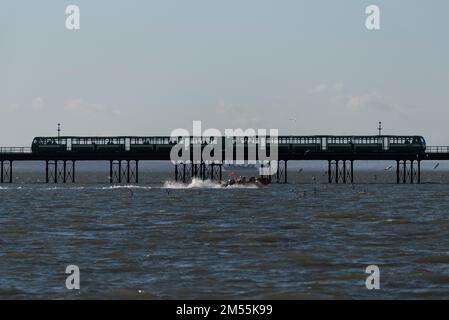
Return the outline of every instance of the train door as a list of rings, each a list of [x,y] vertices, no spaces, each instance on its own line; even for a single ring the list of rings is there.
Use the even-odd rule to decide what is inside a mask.
[[[388,151],[389,149],[389,137],[384,137],[383,140],[383,151]]]
[[[322,137],[321,140],[321,147],[322,151],[326,151],[327,149],[327,139],[326,137]]]
[[[125,151],[130,151],[131,144],[130,139],[131,138],[125,138]]]
[[[66,143],[66,147],[67,151],[72,151],[72,139],[70,138],[68,138]]]

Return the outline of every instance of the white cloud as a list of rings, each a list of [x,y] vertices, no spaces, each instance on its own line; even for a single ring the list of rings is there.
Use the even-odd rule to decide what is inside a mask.
[[[351,110],[363,110],[369,108],[378,109],[382,109],[388,111],[398,110],[399,106],[389,101],[380,94],[376,92],[372,92],[372,93],[350,96],[346,103],[346,107]]]
[[[90,103],[85,101],[81,99],[75,99],[67,102],[64,106],[64,110],[79,113],[86,114],[109,115],[115,116],[120,115],[120,111],[98,103]]]
[[[33,110],[37,110],[37,111],[45,109],[47,106],[47,99],[44,97],[37,97],[32,100],[31,107]]]
[[[338,93],[343,91],[344,87],[343,83],[339,82],[335,82],[337,83],[329,84],[323,83],[316,86],[312,88],[309,92],[311,94],[333,93]]]
[[[393,103],[376,91],[365,93],[356,94],[347,90],[344,84],[340,82],[330,84],[322,83],[311,89],[310,93],[318,96],[326,101],[322,102],[325,105],[333,105],[342,108],[348,109],[352,111],[358,111],[366,109],[381,109],[387,111],[392,111],[394,110],[399,111],[399,107],[397,104]]]
[[[328,85],[326,84],[320,84],[316,86],[309,91],[310,94],[318,94],[323,92],[327,90],[328,89]]]
[[[348,102],[347,100],[346,106],[350,109],[355,110],[359,110],[364,108],[368,106],[372,106],[374,104],[379,103],[382,99],[381,95],[376,92],[372,92],[374,93],[371,93],[359,95],[349,97]]]

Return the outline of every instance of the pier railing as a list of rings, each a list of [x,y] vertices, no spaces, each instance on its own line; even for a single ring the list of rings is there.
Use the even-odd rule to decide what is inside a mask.
[[[32,153],[31,147],[0,147],[0,153]],[[426,146],[426,148],[425,152],[428,153],[449,153],[449,146]]]
[[[425,152],[428,153],[449,153],[449,146],[426,146],[426,148]]]
[[[31,148],[29,147],[0,147],[0,153],[31,153]]]

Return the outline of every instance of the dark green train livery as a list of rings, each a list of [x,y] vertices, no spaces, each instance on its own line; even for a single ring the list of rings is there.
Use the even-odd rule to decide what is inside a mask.
[[[310,152],[354,153],[362,154],[373,153],[409,153],[414,154],[426,152],[426,144],[425,139],[421,136],[315,136],[301,137],[279,137],[279,153],[287,152],[295,154]]]
[[[223,138],[223,143],[233,143],[239,146],[264,141],[267,145],[278,144],[278,153],[283,154],[287,153],[298,154],[322,152],[337,153],[357,153],[361,154],[372,153],[421,153],[425,152],[426,146],[425,139],[421,136],[280,136],[276,137],[243,137]],[[171,148],[183,138],[181,137],[122,137],[86,137],[65,136],[61,137],[37,137],[32,140],[32,152],[44,154],[65,153],[91,153],[156,152],[161,153],[170,152]],[[217,142],[217,138],[189,137],[191,143],[204,145]]]

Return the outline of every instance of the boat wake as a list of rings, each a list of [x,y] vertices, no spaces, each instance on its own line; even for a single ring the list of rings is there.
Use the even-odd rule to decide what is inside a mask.
[[[241,185],[239,184],[224,186],[219,183],[209,180],[194,179],[189,183],[184,183],[169,181],[165,181],[163,188],[168,189],[257,189],[258,187],[254,184]]]

